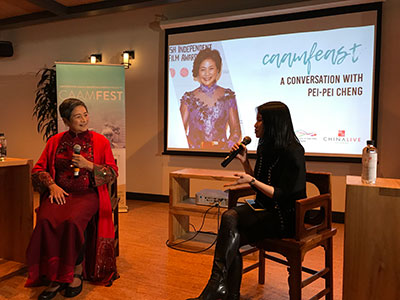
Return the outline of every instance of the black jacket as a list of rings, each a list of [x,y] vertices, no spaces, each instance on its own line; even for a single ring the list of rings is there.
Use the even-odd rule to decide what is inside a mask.
[[[282,151],[273,152],[264,149],[262,145],[258,146],[257,155],[258,153],[255,169],[255,175],[256,179],[274,187],[274,194],[272,198],[268,197],[257,189],[256,201],[270,211],[280,216],[282,234],[286,236],[290,236],[294,235],[295,213],[295,201],[299,199],[306,198],[306,174],[304,153],[304,149],[299,143],[292,143],[289,147]]]

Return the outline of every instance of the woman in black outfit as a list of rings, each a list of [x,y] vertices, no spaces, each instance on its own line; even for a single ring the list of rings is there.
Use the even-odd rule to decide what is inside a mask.
[[[199,297],[187,300],[210,300],[225,299],[234,300],[240,298],[240,288],[242,273],[242,258],[239,252],[241,246],[267,238],[293,237],[295,230],[295,201],[306,197],[306,190],[304,149],[295,135],[289,110],[287,106],[280,102],[267,102],[257,108],[257,120],[254,126],[256,137],[260,138],[257,152],[257,159],[254,172],[249,162],[246,147],[237,155],[246,173],[238,176],[238,181],[231,185],[249,183],[256,192],[256,203],[265,209],[261,211],[254,211],[248,204],[232,208],[223,214],[217,239],[211,276],[208,283]],[[240,144],[234,144],[232,151],[237,150]]]

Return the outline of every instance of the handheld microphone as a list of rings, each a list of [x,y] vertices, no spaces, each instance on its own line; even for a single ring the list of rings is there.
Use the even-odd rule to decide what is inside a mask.
[[[80,154],[81,150],[81,146],[79,144],[75,144],[73,147],[73,150],[74,154]],[[79,175],[80,168],[76,166],[74,166],[74,177],[78,177]]]
[[[226,167],[238,154],[243,148],[243,145],[247,145],[251,142],[251,138],[249,136],[245,136],[240,144],[238,149],[232,152],[227,156],[225,158],[222,162],[221,165],[222,167]]]

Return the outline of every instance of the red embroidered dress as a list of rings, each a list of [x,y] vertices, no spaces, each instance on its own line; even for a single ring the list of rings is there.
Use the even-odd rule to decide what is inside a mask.
[[[73,281],[74,268],[79,254],[85,242],[84,234],[86,229],[86,244],[84,264],[85,278],[101,284],[109,284],[117,277],[114,250],[114,234],[111,210],[111,206],[106,184],[114,179],[118,173],[108,140],[101,135],[90,131],[78,134],[70,131],[58,134],[49,140],[44,151],[32,171],[32,180],[34,188],[41,193],[41,199],[40,206],[37,211],[37,223],[27,250],[28,278],[25,286],[33,286],[42,284],[49,280],[68,283]],[[80,168],[79,177],[74,177],[71,161],[74,144],[79,144],[81,148],[81,155],[95,164],[93,172]],[[70,195],[66,197],[66,204],[62,205],[51,203],[48,198],[49,193],[48,186],[55,183]]]

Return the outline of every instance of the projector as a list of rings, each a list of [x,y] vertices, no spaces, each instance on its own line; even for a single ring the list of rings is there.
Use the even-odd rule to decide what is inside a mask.
[[[205,205],[210,206],[219,203],[219,206],[224,207],[228,207],[228,193],[220,190],[208,189],[204,189],[196,193],[195,203],[199,205]]]

